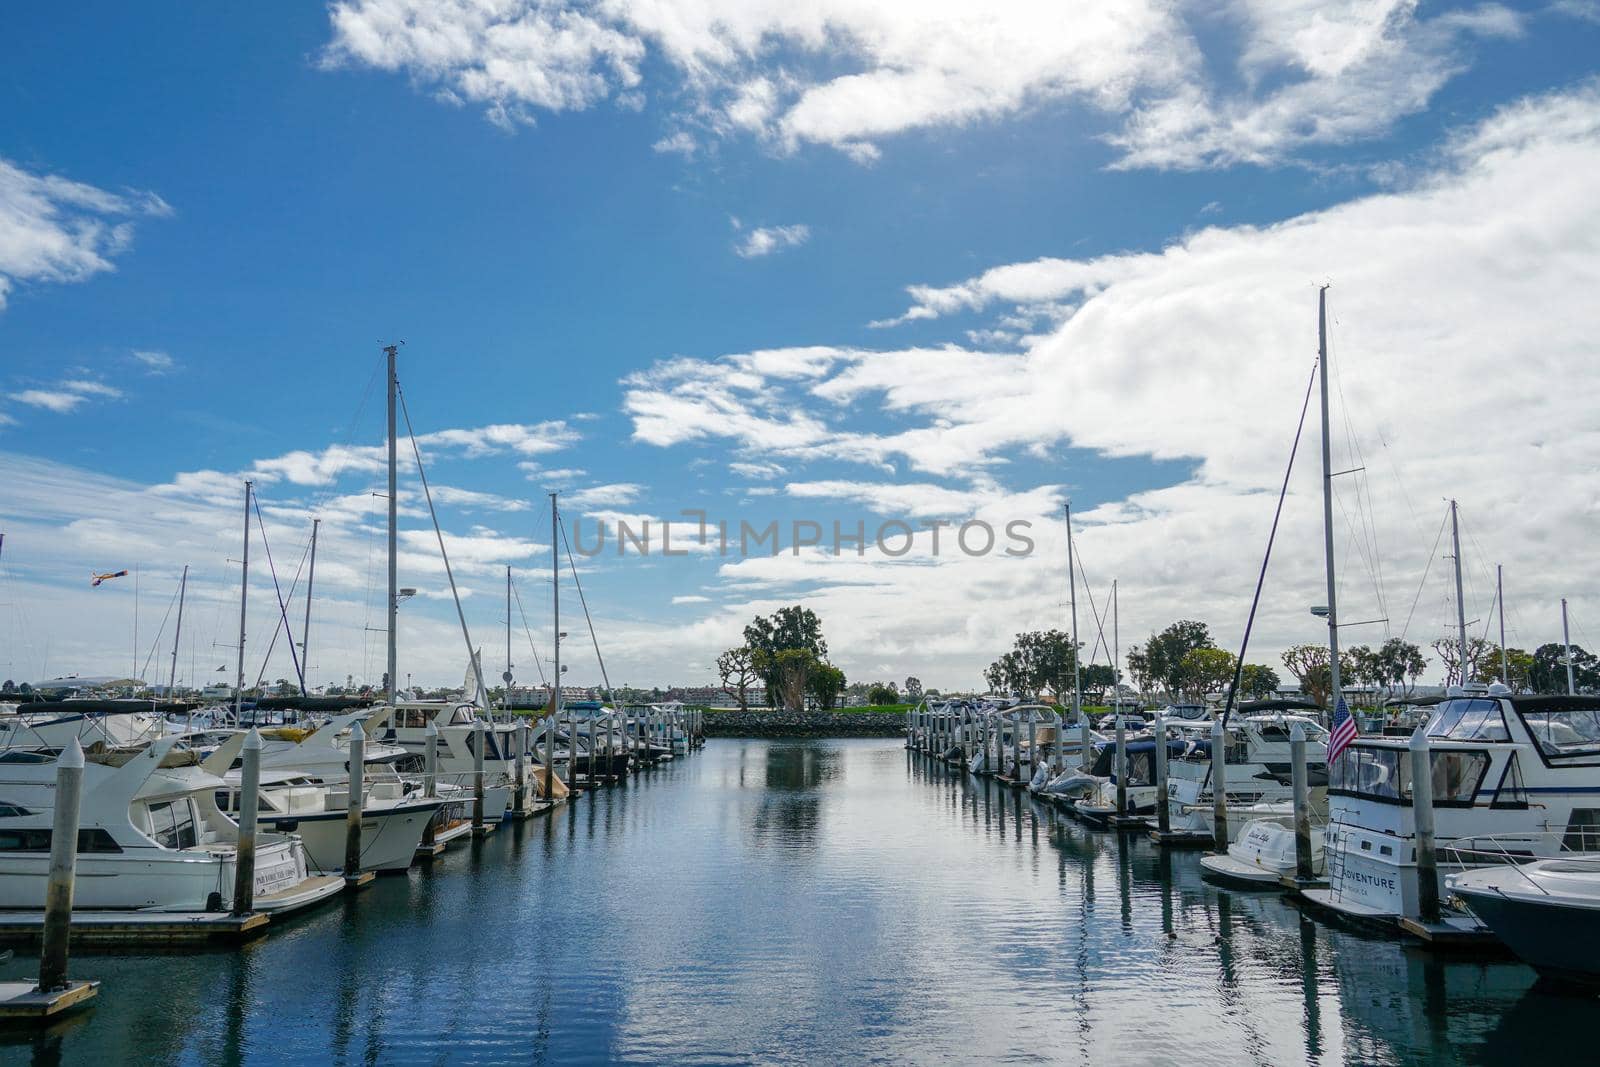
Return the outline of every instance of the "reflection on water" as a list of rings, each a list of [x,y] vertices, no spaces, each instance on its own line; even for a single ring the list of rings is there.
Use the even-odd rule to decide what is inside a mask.
[[[1531,1051],[1588,1063],[1594,1000],[1542,988],[1521,964],[1455,962],[1310,922],[1276,896],[1221,892],[1200,880],[1197,854],[1157,850],[1141,839],[1090,832],[1013,791],[911,759],[895,741],[711,742],[705,752],[580,799],[551,818],[511,827],[403,877],[384,878],[357,898],[306,916],[245,951],[77,957],[74,972],[107,982],[98,1007],[39,1036],[0,1035],[0,1062],[177,1064],[463,1062],[1060,1062],[1105,1064],[1502,1063]],[[9,979],[37,965],[21,958],[0,970]]]

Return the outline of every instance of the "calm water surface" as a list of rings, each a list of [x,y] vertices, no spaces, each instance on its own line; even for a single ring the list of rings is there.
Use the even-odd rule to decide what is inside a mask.
[[[514,827],[306,917],[246,950],[75,958],[74,974],[106,981],[98,1007],[41,1038],[0,1037],[0,1062],[87,1064],[582,1062],[698,1063],[1049,1062],[1112,1064],[1498,1063],[1528,1056],[1594,1063],[1596,1047],[1586,1034],[1600,1004],[1536,986],[1533,973],[1517,963],[1448,963],[1391,942],[1312,925],[1275,896],[1220,892],[1201,881],[1195,853],[1164,853],[1139,840],[1089,832],[999,787],[911,761],[898,741],[721,742],[578,802],[550,817]],[[33,971],[36,959],[0,966],[4,978]]]

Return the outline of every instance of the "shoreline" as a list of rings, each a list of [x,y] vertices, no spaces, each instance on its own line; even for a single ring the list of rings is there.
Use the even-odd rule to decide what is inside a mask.
[[[709,738],[757,738],[904,737],[904,713],[885,711],[838,709],[795,712],[776,710],[756,710],[746,711],[707,709],[703,716],[704,735]]]

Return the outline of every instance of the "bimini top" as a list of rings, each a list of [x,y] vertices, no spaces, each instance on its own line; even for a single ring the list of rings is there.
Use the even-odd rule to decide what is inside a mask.
[[[155,702],[150,700],[128,699],[69,699],[40,701],[19,705],[19,712],[34,715],[44,714],[64,717],[75,716],[97,716],[142,713],[181,713],[198,708],[198,704],[191,702]]]
[[[1515,709],[1525,714],[1535,714],[1543,712],[1600,711],[1600,695],[1560,695],[1547,694],[1541,695],[1512,696],[1508,698]]]
[[[294,709],[321,712],[336,712],[373,706],[380,699],[375,696],[331,697],[288,696],[286,697],[265,697],[256,699],[256,708],[263,710],[285,710]]]
[[[1253,714],[1279,711],[1306,710],[1319,712],[1323,710],[1320,705],[1301,699],[1264,699],[1244,702],[1235,705],[1234,712],[1242,714]]]

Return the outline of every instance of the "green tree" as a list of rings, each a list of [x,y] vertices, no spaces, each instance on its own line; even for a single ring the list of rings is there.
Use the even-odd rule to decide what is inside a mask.
[[[1458,637],[1442,636],[1432,643],[1433,650],[1445,668],[1445,686],[1460,685],[1464,679],[1472,679],[1478,672],[1481,666],[1497,656],[1498,649],[1482,637],[1468,637],[1466,644],[1467,659],[1464,670],[1461,661],[1461,645]]]
[[[1303,644],[1289,648],[1282,653],[1282,663],[1297,679],[1302,693],[1314,703],[1327,707],[1332,685],[1328,647],[1321,645]]]
[[[1530,688],[1534,662],[1534,655],[1520,648],[1508,647],[1505,651],[1505,669],[1503,673],[1501,658],[1497,651],[1479,664],[1474,680],[1483,683],[1501,682],[1518,692]],[[1563,665],[1563,687],[1564,683],[1564,669]]]
[[[1170,699],[1185,691],[1187,679],[1183,662],[1186,655],[1195,650],[1216,648],[1207,625],[1199,621],[1182,620],[1151,636],[1143,646],[1135,646],[1134,652],[1139,656],[1152,684],[1160,686]]]
[[[12,679],[7,679],[0,683],[0,693],[11,694],[15,692],[15,685]]]
[[[1533,662],[1530,672],[1531,687],[1538,693],[1565,693],[1567,689],[1566,663],[1563,645],[1559,643],[1548,643],[1538,647],[1533,654]],[[1600,687],[1600,663],[1593,654],[1576,645],[1571,645],[1575,686],[1580,691],[1589,691]]]
[[[1385,689],[1387,699],[1392,699],[1397,695],[1403,698],[1410,696],[1419,678],[1426,669],[1427,661],[1419,645],[1397,638],[1390,638],[1377,651],[1374,682]]]
[[[867,698],[870,705],[891,705],[899,703],[900,699],[898,691],[893,683],[881,683],[874,683],[869,687]]]
[[[1088,664],[1081,669],[1081,681],[1086,694],[1090,694],[1089,702],[1097,704],[1105,703],[1107,699],[1106,695],[1115,683],[1115,672],[1109,664]]]
[[[718,657],[717,666],[722,691],[736,700],[740,711],[748,711],[748,690],[751,683],[758,677],[754,665],[752,651],[747,645],[726,651]]]
[[[824,666],[809,649],[792,648],[780,650],[771,657],[774,682],[783,707],[790,711],[804,711],[806,693],[811,692],[812,680]]]
[[[780,702],[791,710],[801,710],[811,669],[827,661],[828,652],[818,615],[798,604],[780,609],[768,618],[757,617],[745,629],[746,646],[751,650],[753,668],[766,687],[769,703],[776,707]],[[804,652],[805,656],[784,656],[785,652]]]
[[[904,685],[905,698],[907,702],[914,703],[919,702],[923,696],[923,687],[919,678],[912,676],[906,679]]]
[[[1185,653],[1179,663],[1176,691],[1190,694],[1197,699],[1203,700],[1207,694],[1223,689],[1230,685],[1235,672],[1236,658],[1232,653],[1213,647],[1196,647]]]
[[[1154,689],[1154,680],[1150,671],[1149,660],[1142,646],[1135,645],[1130,648],[1125,658],[1128,671],[1131,680],[1140,693],[1146,693]]]
[[[1243,696],[1248,699],[1264,699],[1272,696],[1282,685],[1277,673],[1268,666],[1256,664],[1246,664],[1243,668],[1241,674],[1240,688]]]
[[[1059,702],[1071,688],[1076,651],[1068,635],[1058,629],[1049,631],[1020,633],[1015,636],[1013,649],[992,664],[985,672],[985,678],[992,690],[1032,695],[1049,689]]]
[[[829,664],[820,664],[812,673],[809,682],[810,691],[820,707],[826,709],[834,707],[846,684],[846,677],[842,670]]]

